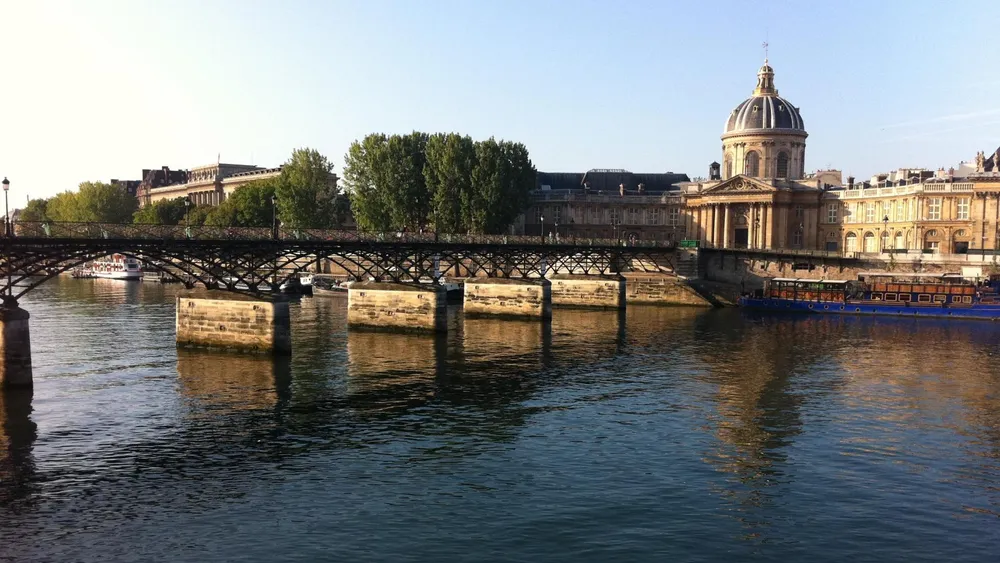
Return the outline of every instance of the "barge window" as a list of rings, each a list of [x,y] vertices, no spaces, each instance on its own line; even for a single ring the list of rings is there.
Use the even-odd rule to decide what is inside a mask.
[[[933,301],[936,303],[944,303],[946,302],[946,298],[947,296],[943,294],[935,294],[934,297]]]
[[[884,300],[887,301],[897,301],[897,294],[893,293],[886,293],[884,296]]]
[[[931,300],[931,296],[928,294],[919,294],[918,297],[918,302],[925,303],[929,303]]]
[[[873,293],[875,292],[871,293],[870,300],[877,301],[883,300],[882,299],[882,293]]]
[[[910,302],[912,297],[911,294],[907,293],[900,293],[898,297],[899,297],[899,301],[904,302]]]
[[[963,296],[962,299],[963,303],[967,304],[971,304],[972,302],[972,297],[970,296]]]

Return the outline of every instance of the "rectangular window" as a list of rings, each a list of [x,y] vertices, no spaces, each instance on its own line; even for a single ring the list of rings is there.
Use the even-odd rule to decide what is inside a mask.
[[[839,203],[828,203],[828,213],[827,222],[831,224],[837,224],[839,217],[838,209],[839,207]]]
[[[617,222],[619,219],[619,213],[617,208],[611,208],[610,211],[610,219],[612,223]]]
[[[895,221],[899,222],[906,221],[904,213],[905,206],[903,201],[898,201],[896,204]]]
[[[668,224],[671,226],[677,226],[679,222],[679,208],[670,208],[668,214],[669,219],[668,220]]]
[[[970,213],[970,198],[958,198],[956,201],[956,211],[957,209],[956,219],[961,220],[968,220]]]
[[[870,202],[866,204],[865,211],[865,223],[875,223],[875,202]]]
[[[918,295],[918,302],[925,303],[929,303],[931,300],[931,296],[928,294],[922,294]]]
[[[804,212],[804,208],[800,205],[796,205],[794,209],[794,215],[796,219],[801,219],[803,216]]]
[[[943,294],[935,294],[933,300],[936,303],[945,303],[947,299],[947,296]]]
[[[648,211],[649,220],[649,224],[656,225],[660,224],[660,208],[653,208]]]
[[[638,208],[629,208],[628,215],[628,223],[634,225],[639,224],[638,213]]]
[[[929,198],[927,201],[927,220],[941,220],[941,198]]]
[[[598,224],[602,223],[602,215],[603,209],[595,207],[590,209],[590,223],[594,224]]]
[[[793,231],[792,243],[794,248],[801,248],[802,244],[802,231],[798,230]]]
[[[884,296],[884,300],[887,301],[897,301],[897,294],[893,293],[886,293]]]

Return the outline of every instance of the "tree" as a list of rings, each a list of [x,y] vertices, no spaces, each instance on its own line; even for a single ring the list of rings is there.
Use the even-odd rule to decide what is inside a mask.
[[[245,226],[268,227],[272,225],[274,212],[272,200],[276,193],[281,182],[278,178],[253,181],[236,189],[223,203],[233,207],[235,212],[234,225],[239,226]]]
[[[471,190],[472,172],[476,162],[476,149],[475,144],[470,137],[456,134],[434,134],[428,140],[426,146],[426,163],[424,169],[426,187],[431,197],[430,218],[437,232],[456,233],[469,230],[462,214],[462,202]]]
[[[333,180],[332,165],[327,158],[314,149],[295,149],[290,159],[283,167],[279,181],[275,187],[278,200],[278,214],[283,225],[294,228],[324,228],[332,226],[336,223],[335,202],[339,192]]]
[[[57,221],[114,223],[130,223],[138,205],[138,200],[121,187],[101,182],[84,182],[79,185],[79,192],[64,192],[51,199],[47,205],[47,210],[52,220]]]
[[[185,205],[186,198],[181,197],[167,200],[161,200],[151,204],[143,206],[133,214],[133,223],[140,224],[175,225],[181,224],[184,220],[186,214],[189,210]]]
[[[351,209],[359,229],[365,231],[386,231],[392,229],[392,221],[386,201],[386,193],[390,188],[385,176],[386,170],[384,164],[387,152],[388,137],[383,134],[369,134],[363,140],[353,142],[344,157],[344,179],[347,186]]]
[[[207,220],[217,208],[216,206],[206,205],[194,206],[189,210],[186,220],[187,224],[194,226],[207,225]]]
[[[351,206],[360,229],[383,231],[407,228],[415,231],[426,225],[430,211],[431,200],[424,176],[425,152],[428,136],[418,131],[407,135],[397,135],[387,136],[379,134],[368,135],[362,142],[354,142],[345,156],[345,179],[350,189]]]
[[[462,198],[462,214],[467,225],[472,232],[483,233],[503,233],[530,203],[530,192],[534,188],[536,171],[523,144],[506,141],[498,142],[491,138],[476,144],[476,163],[472,173],[472,189]]]
[[[27,204],[25,208],[20,211],[19,221],[26,222],[41,222],[50,221],[47,211],[48,200],[44,199],[31,199]]]

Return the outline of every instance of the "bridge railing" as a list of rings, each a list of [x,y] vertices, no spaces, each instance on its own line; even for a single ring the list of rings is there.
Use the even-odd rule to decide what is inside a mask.
[[[426,243],[506,245],[613,246],[673,249],[677,243],[671,241],[639,240],[628,241],[609,238],[587,238],[571,236],[549,237],[517,235],[469,234],[443,234],[431,232],[407,232],[403,231],[379,232],[338,229],[300,229],[282,228],[276,233],[267,227],[234,227],[126,224],[63,222],[29,222],[21,221],[15,224],[15,236],[27,238],[45,238],[184,240],[260,240],[315,241],[393,243]]]

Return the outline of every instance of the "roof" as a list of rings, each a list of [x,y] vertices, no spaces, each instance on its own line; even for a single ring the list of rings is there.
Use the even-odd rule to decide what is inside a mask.
[[[805,131],[804,124],[798,109],[785,99],[776,95],[760,95],[750,97],[742,102],[732,111],[726,124],[724,133],[731,133],[749,130],[765,130],[782,129],[798,131]]]
[[[845,284],[849,282],[849,280],[814,279],[808,278],[773,278],[769,281],[786,282],[818,283],[833,284]]]
[[[583,190],[585,183],[591,192],[603,191],[609,193],[618,193],[620,185],[624,184],[626,191],[637,192],[639,184],[643,184],[643,193],[659,193],[677,190],[676,184],[691,181],[687,174],[667,172],[663,173],[635,173],[625,170],[591,170],[584,173],[562,173],[538,172],[536,178],[536,188],[540,189],[544,186],[552,190]]]

